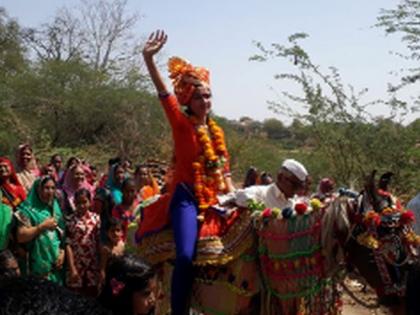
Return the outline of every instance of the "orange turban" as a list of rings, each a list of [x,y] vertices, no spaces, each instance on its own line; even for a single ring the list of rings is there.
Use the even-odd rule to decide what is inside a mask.
[[[171,57],[168,62],[168,66],[169,76],[172,81],[174,88],[174,92],[180,104],[185,105],[189,102],[193,94],[196,87],[200,85],[209,86],[209,71],[202,67],[195,67],[185,60],[178,57]]]

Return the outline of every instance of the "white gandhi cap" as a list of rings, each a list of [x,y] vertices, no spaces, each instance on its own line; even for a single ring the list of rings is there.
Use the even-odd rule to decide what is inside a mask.
[[[282,167],[286,169],[291,173],[296,176],[299,180],[303,182],[307,180],[306,179],[308,175],[308,173],[305,167],[299,162],[293,159],[287,159],[283,162]]]

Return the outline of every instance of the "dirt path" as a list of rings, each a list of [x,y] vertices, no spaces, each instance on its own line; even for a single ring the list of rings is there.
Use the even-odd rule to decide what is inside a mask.
[[[348,294],[344,292],[343,298],[344,306],[343,311],[343,315],[391,315],[393,314],[383,307],[376,307],[368,308],[362,305],[357,302]],[[374,291],[368,287],[364,287],[361,283],[356,280],[346,279],[345,282],[346,287],[350,290],[352,294],[362,301],[367,305],[374,306],[377,304],[377,300],[376,295]]]

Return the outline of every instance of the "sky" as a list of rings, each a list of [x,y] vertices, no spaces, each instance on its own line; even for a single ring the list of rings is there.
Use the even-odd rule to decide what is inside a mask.
[[[369,90],[364,100],[387,99],[386,91],[388,82],[397,82],[397,78],[389,73],[407,66],[402,59],[390,53],[391,51],[406,52],[405,47],[397,36],[386,36],[382,29],[373,27],[381,8],[394,8],[399,1],[395,0],[354,0],[350,1],[336,0],[296,0],[292,1],[272,0],[219,0],[205,1],[183,0],[128,0],[127,6],[128,12],[138,12],[141,18],[135,29],[135,34],[145,38],[149,33],[157,29],[164,29],[169,37],[163,53],[165,57],[176,55],[186,58],[195,65],[205,66],[210,69],[213,95],[213,109],[216,114],[232,119],[248,116],[260,120],[275,117],[288,123],[288,118],[273,113],[268,107],[267,101],[276,100],[279,91],[283,90],[295,92],[299,92],[296,86],[286,82],[273,80],[273,74],[290,71],[292,67],[287,63],[279,60],[267,63],[251,62],[249,57],[259,52],[254,43],[258,41],[268,46],[272,43],[286,44],[287,36],[297,32],[306,32],[310,37],[301,43],[309,53],[314,63],[319,64],[324,71],[330,66],[338,68],[344,83],[353,85],[357,91],[367,87]],[[34,27],[51,20],[60,7],[75,7],[80,2],[72,0],[0,0],[0,6],[5,7],[9,15],[17,19],[21,25]],[[383,107],[372,108],[373,115],[382,115],[385,111]],[[409,117],[410,121],[419,115]]]

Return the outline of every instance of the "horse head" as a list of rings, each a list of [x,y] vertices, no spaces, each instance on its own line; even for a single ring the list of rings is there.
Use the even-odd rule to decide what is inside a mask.
[[[403,208],[398,199],[389,192],[389,184],[393,174],[389,172],[384,173],[377,182],[375,178],[377,171],[372,171],[366,178],[363,190],[356,196],[342,195],[331,205],[334,216],[338,221],[334,224],[337,228],[335,232],[342,235],[346,235],[345,242],[341,244],[344,250],[347,264],[351,265],[357,269],[362,277],[377,291],[379,297],[403,296],[405,292],[405,287],[407,275],[407,268],[415,259],[415,248],[420,241],[420,237],[415,234],[412,229],[413,216],[411,212]],[[348,225],[338,224],[344,220]]]

